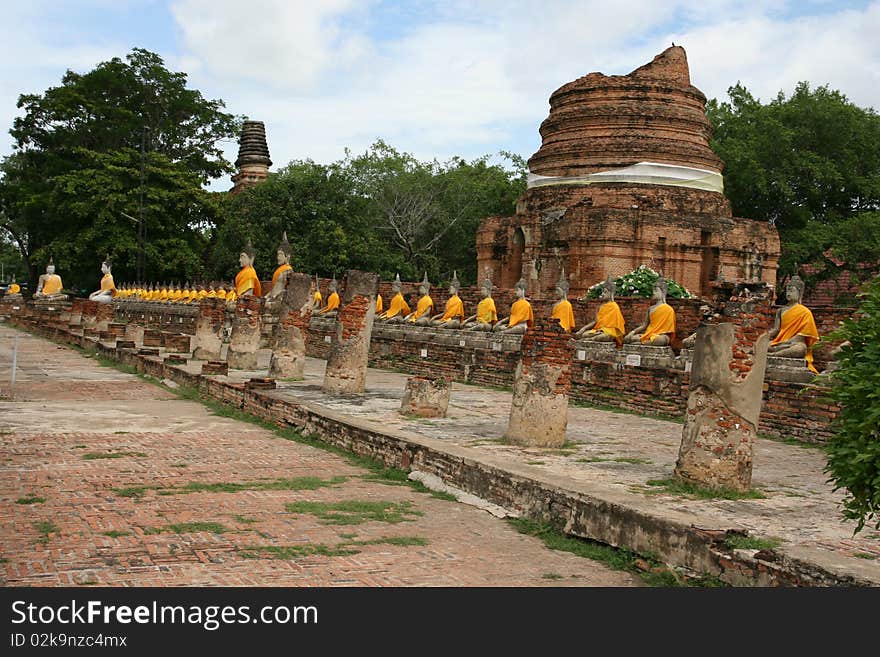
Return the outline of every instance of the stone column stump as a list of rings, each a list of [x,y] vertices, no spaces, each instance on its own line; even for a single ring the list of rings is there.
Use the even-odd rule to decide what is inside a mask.
[[[288,278],[280,309],[278,321],[274,328],[271,341],[272,353],[269,369],[269,376],[284,379],[303,379],[308,331],[312,313],[311,279],[307,273],[291,273]]]
[[[450,397],[451,383],[444,378],[433,379],[415,376],[408,378],[406,384],[399,413],[406,415],[415,415],[421,417],[446,417]]]
[[[534,326],[523,337],[521,347],[521,358],[515,373],[513,396],[506,438],[513,443],[530,446],[559,447],[565,443],[567,424],[568,401],[571,384],[572,351],[569,342],[571,336],[560,328],[556,320],[542,318],[536,320]]]
[[[773,321],[772,292],[768,286],[742,297],[733,296],[722,312],[728,323],[701,326],[698,330],[694,348],[686,418],[679,454],[674,473],[676,477],[710,487],[747,491],[751,484],[753,449],[762,399],[762,390],[767,361],[768,331]]]
[[[257,353],[260,347],[261,331],[262,299],[251,295],[247,295],[237,299],[230,343],[227,355],[227,360],[230,368],[246,370],[255,370],[258,365],[258,358]]]
[[[193,343],[194,350],[193,357],[200,360],[219,360],[222,346],[222,336],[225,325],[226,309],[226,303],[225,299],[209,298],[203,298],[200,302]]]
[[[369,348],[375,312],[375,301],[379,283],[378,274],[349,269],[346,278],[342,298],[336,321],[335,329],[326,366],[323,390],[329,393],[364,393]]]

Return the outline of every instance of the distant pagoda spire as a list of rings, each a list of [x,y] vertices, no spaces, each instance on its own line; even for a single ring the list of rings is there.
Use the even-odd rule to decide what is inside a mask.
[[[272,165],[267,144],[265,126],[264,121],[243,121],[238,157],[235,162],[238,172],[232,176],[233,187],[231,193],[236,194],[266,179],[269,167]]]

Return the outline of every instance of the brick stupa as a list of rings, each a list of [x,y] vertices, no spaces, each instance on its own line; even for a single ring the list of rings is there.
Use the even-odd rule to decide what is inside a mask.
[[[267,144],[265,126],[262,121],[244,121],[239,144],[239,153],[235,162],[238,172],[232,176],[233,187],[230,191],[231,194],[237,194],[247,188],[255,185],[267,178],[269,168],[272,164]]]
[[[541,126],[542,146],[529,160],[529,187],[518,203],[515,216],[486,218],[477,233],[478,272],[489,270],[501,287],[511,287],[522,277],[527,281],[530,295],[539,299],[553,292],[562,266],[569,275],[571,297],[584,295],[589,287],[610,275],[619,276],[647,263],[697,294],[709,295],[711,282],[721,276],[728,280],[762,280],[774,285],[780,243],[775,228],[766,221],[734,218],[722,186],[723,163],[709,146],[711,130],[705,111],[706,96],[690,83],[686,53],[675,45],[626,76],[610,76],[593,72],[561,87],[550,96],[550,114]]]

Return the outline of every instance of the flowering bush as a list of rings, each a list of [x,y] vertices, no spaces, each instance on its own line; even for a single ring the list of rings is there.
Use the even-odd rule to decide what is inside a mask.
[[[616,279],[616,295],[623,297],[651,297],[654,285],[659,277],[659,273],[644,265],[640,265],[637,269]],[[694,298],[693,294],[672,279],[667,278],[668,287],[667,298]],[[586,298],[596,299],[600,297],[603,283],[601,282],[590,287]]]

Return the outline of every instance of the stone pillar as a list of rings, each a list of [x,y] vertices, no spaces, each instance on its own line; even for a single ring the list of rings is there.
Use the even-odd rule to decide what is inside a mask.
[[[252,370],[257,368],[257,353],[260,347],[261,329],[262,298],[250,295],[237,298],[231,338],[227,356],[228,366],[235,369]]]
[[[569,345],[571,334],[564,332],[553,318],[536,318],[535,325],[523,337],[521,345],[521,358],[515,373],[513,396],[506,438],[514,443],[531,446],[558,447],[564,445],[566,434],[568,401],[571,384],[572,351]]]
[[[743,491],[748,490],[751,484],[753,446],[758,425],[769,340],[767,332],[773,322],[772,291],[768,285],[759,286],[757,293],[752,293],[739,284],[723,310],[724,324],[700,326],[694,348],[686,418],[675,474],[679,478],[712,487],[723,487]]]
[[[132,320],[126,325],[124,339],[131,341],[139,345],[143,345],[145,328],[134,320]]]
[[[377,274],[354,270],[348,270],[341,302],[336,321],[335,332],[331,346],[326,368],[323,388],[326,393],[364,393],[369,348],[375,312],[375,301],[379,283],[379,278]]]
[[[193,358],[201,360],[219,360],[222,346],[222,335],[225,324],[226,310],[226,303],[225,299],[209,298],[203,298],[200,302],[193,343],[194,349]]]
[[[401,403],[400,414],[415,415],[421,417],[445,417],[448,409],[451,385],[449,381],[442,377],[435,379],[415,376],[408,378]]]
[[[303,379],[306,354],[306,346],[309,324],[312,312],[312,294],[310,289],[311,281],[309,274],[299,273],[291,273],[288,278],[281,305],[278,321],[275,326],[271,342],[273,351],[270,362],[269,377]]]

